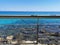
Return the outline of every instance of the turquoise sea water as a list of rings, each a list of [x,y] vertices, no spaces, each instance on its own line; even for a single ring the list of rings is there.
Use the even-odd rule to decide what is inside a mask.
[[[29,15],[27,16],[34,15],[39,16],[37,15],[41,16],[43,15],[44,16],[49,16],[56,15],[60,15],[60,12],[17,12],[7,11],[9,12],[5,11],[0,11],[0,16],[4,15],[7,16],[23,16],[21,15],[25,16]],[[19,18],[11,18],[13,19],[9,18],[8,19],[6,18],[0,18],[0,27],[5,24],[37,24],[37,19],[29,18],[21,18],[23,19]],[[39,24],[46,25],[44,24],[48,24],[49,26],[49,24],[56,25],[60,25],[60,18],[58,19],[55,18],[55,19],[50,18],[52,19],[48,18],[49,19],[44,18],[40,18],[39,20]],[[54,28],[56,27],[52,26],[50,27],[54,27]],[[60,30],[58,30],[59,31],[60,33]],[[54,31],[53,30],[53,32],[54,32]]]
[[[0,11],[0,15],[11,15],[20,16],[24,15],[22,16],[27,16],[28,14],[28,16],[32,15],[41,16],[49,16],[56,15],[60,15],[60,12],[35,12],[29,11],[31,12],[27,11]]]
[[[42,16],[49,16],[56,15],[60,15],[60,12],[31,12],[25,11],[27,12],[22,11],[18,12],[19,11],[0,11],[0,16],[4,16],[2,15],[9,16],[23,16],[21,15],[25,16],[29,15],[27,16],[34,15],[39,16],[37,15]],[[24,24],[36,24],[37,23],[37,19],[28,19],[26,18],[27,19],[22,18],[24,19],[10,19],[12,18],[8,19],[2,19],[4,18],[1,19],[0,17],[0,24],[13,24],[17,23]],[[43,19],[45,18],[39,20],[39,24],[47,24],[51,23],[56,24],[60,24],[60,19]]]
[[[22,11],[18,12],[19,11],[0,11],[0,16],[4,16],[2,15],[9,16],[23,16],[21,15],[25,16],[29,15],[28,16],[32,15],[36,15],[37,17],[37,15],[42,16],[47,16],[56,15],[60,15],[60,12],[31,12],[25,11],[27,12]],[[24,19],[25,18],[21,19],[10,19],[12,18],[8,19],[2,19],[4,18],[0,19],[0,24],[9,24],[14,23],[27,24],[36,24],[37,23],[37,19],[26,19],[28,18]],[[60,19],[43,19],[45,18],[39,20],[39,24],[46,24],[51,23],[56,24],[60,24]]]
[[[0,25],[7,24],[37,24],[37,19],[33,18],[21,18],[23,19],[19,18],[11,18],[13,19],[9,18],[8,19],[6,18],[0,18]],[[39,24],[42,25],[50,25],[48,24],[55,25],[60,25],[60,18],[58,19],[54,18],[56,19],[50,18],[52,19],[48,18],[49,19],[44,18],[40,18],[39,20]]]

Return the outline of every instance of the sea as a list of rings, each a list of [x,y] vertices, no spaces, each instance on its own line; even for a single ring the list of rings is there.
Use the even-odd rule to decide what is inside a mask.
[[[30,11],[32,12],[26,11],[0,11],[0,16],[32,16],[30,15],[39,16],[60,16],[60,12],[34,12]],[[31,18],[21,18],[23,19],[19,18],[7,18],[9,19],[5,18],[0,18],[0,27],[3,27],[5,30],[4,26],[6,25],[15,24],[37,24],[37,19]],[[39,20],[39,24],[44,25],[52,25],[50,26],[46,26],[46,28],[51,28],[52,28],[52,32],[60,32],[60,31],[59,27],[58,30],[56,30],[57,28],[60,24],[60,18],[56,19],[58,18],[47,18],[49,19],[44,18],[40,18]],[[50,30],[49,32],[51,32]],[[57,25],[58,25],[58,26],[57,27]],[[42,25],[42,27],[43,27],[43,26]],[[55,30],[55,28],[56,28],[56,29]],[[47,29],[47,30],[48,30],[49,29]],[[54,29],[54,30],[53,31],[53,29]]]
[[[0,11],[0,16],[32,16],[30,15],[39,16],[60,16],[60,12],[37,12],[29,11],[31,12],[27,11]],[[36,24],[37,23],[37,19],[29,18],[25,18],[21,19],[19,18],[15,19],[11,19],[10,17],[10,19],[6,19],[0,18],[0,24],[10,24],[16,22],[16,23],[25,24]],[[44,18],[40,18],[42,19],[39,19],[39,24],[50,24],[48,23],[56,25],[60,25],[60,18],[58,19],[54,18],[56,19],[51,19],[47,18],[49,19]],[[20,22],[17,22],[18,21]]]
[[[60,12],[39,12],[33,11],[35,12],[31,11],[0,11],[0,16],[4,15],[9,16],[32,16],[30,15],[39,16],[59,16],[60,14]]]

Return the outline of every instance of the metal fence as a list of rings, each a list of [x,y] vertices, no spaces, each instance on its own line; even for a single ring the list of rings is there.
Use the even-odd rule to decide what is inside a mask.
[[[51,18],[60,18],[60,16],[0,16],[0,18],[8,18],[6,19],[11,18],[37,18],[37,24],[29,24],[27,25],[15,24],[1,25],[0,26],[1,26],[0,29],[1,30],[0,33],[0,44],[3,45],[60,45],[60,25],[43,25],[39,24],[39,18],[48,18],[46,19]]]
[[[37,24],[33,24],[33,25],[30,24],[30,25],[19,25],[19,24],[15,24],[14,26],[12,23],[11,25],[0,25],[0,26],[2,26],[2,27],[0,27],[0,42],[1,44],[16,44],[16,45],[19,45],[19,44],[60,44],[60,32],[59,31],[60,31],[60,25],[37,25]],[[37,29],[38,28],[38,30]],[[37,32],[38,31],[38,32]]]
[[[0,29],[0,42],[2,43],[13,44],[13,43],[20,44],[31,44],[29,43],[34,44],[35,43],[36,45],[37,41],[37,26],[35,25],[21,25],[17,24],[13,25],[12,24],[10,25],[0,25],[1,26]]]

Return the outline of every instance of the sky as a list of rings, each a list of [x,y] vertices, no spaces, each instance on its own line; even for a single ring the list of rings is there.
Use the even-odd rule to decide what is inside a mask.
[[[60,11],[60,0],[0,0],[0,11]]]

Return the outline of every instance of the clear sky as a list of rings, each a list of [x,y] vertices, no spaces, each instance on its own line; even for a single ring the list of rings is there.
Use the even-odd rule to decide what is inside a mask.
[[[0,11],[60,11],[60,0],[0,0]]]

